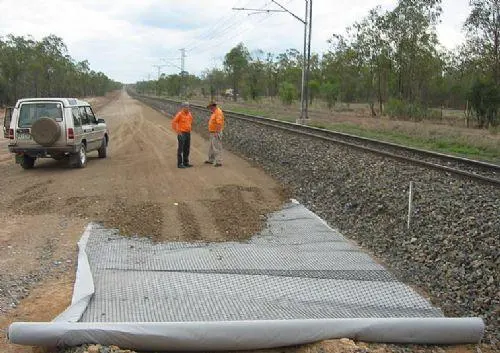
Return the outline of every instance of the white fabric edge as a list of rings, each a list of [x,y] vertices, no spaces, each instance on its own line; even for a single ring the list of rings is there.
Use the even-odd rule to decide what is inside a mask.
[[[91,231],[95,228],[94,223],[89,223],[83,233],[83,234],[78,243],[78,258],[76,276],[71,305],[62,313],[55,318],[54,321],[59,322],[63,321],[66,322],[78,322],[85,311],[95,291],[92,273],[91,272],[90,266],[86,252],[86,248]]]
[[[13,323],[9,328],[9,341],[14,344],[54,347],[76,346],[91,342],[105,345],[117,345],[123,348],[144,351],[213,351],[262,349],[305,344],[329,339],[350,338],[358,341],[410,344],[466,344],[479,342],[484,332],[484,322],[479,318],[396,318],[374,319],[360,319],[279,320],[265,321],[199,322],[159,323],[65,323],[61,322],[43,323],[33,323],[21,322]]]

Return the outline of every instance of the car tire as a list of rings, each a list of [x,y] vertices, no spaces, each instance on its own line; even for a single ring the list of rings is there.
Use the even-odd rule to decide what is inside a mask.
[[[98,154],[99,158],[106,158],[107,156],[107,141],[105,137],[104,137],[101,144],[100,148],[98,150]]]
[[[23,160],[21,162],[21,167],[26,170],[28,169],[32,169],[34,166],[36,158],[34,158],[28,155],[24,155],[23,158]]]
[[[80,168],[84,168],[87,164],[86,146],[82,143],[80,147],[80,149],[78,153],[74,156],[76,160],[75,163],[75,167]]]

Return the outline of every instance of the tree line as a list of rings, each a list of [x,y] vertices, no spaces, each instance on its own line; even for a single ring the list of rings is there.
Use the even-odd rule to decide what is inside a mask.
[[[62,39],[54,35],[48,36],[38,41],[28,37],[9,35],[4,38],[0,37],[0,105],[14,104],[18,98],[29,97],[71,97],[100,96],[111,90],[119,88],[121,84],[112,80],[102,73],[91,70],[88,60],[78,62],[72,59]]]
[[[367,15],[347,28],[345,35],[333,34],[329,40],[329,48],[325,53],[312,55],[309,88],[311,104],[315,99],[322,98],[331,109],[338,102],[361,102],[370,104],[372,115],[402,116],[416,119],[427,118],[436,113],[432,108],[440,107],[466,110],[467,114],[475,118],[479,127],[497,126],[500,122],[498,111],[500,101],[500,0],[470,0],[471,11],[463,27],[466,38],[466,42],[452,50],[446,50],[439,42],[436,29],[442,13],[441,0],[399,0],[396,7],[389,11],[384,11],[379,7],[370,10]],[[238,96],[246,99],[257,100],[263,97],[277,97],[285,104],[290,104],[299,99],[302,73],[302,53],[292,48],[280,54],[265,53],[260,50],[251,51],[241,42],[226,54],[223,69],[209,69],[198,79],[187,74],[184,83],[188,87],[185,93],[199,91],[205,96],[219,96],[232,87],[234,100]],[[159,81],[142,82],[140,87],[164,94],[177,95],[181,94],[180,83],[183,75],[162,76]]]

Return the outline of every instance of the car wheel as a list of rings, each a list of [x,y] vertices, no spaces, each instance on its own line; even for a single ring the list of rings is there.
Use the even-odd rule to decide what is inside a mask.
[[[83,168],[86,166],[87,162],[86,148],[84,144],[81,144],[80,149],[78,153],[75,157],[76,157],[76,167],[79,168]]]
[[[107,156],[107,142],[105,137],[104,137],[101,144],[100,148],[98,150],[98,154],[99,158],[106,158]]]
[[[37,159],[30,156],[24,154],[23,159],[21,162],[21,167],[24,169],[31,169],[34,167],[35,159]]]

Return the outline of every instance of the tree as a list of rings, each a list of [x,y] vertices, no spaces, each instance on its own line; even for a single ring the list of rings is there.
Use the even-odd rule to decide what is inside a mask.
[[[321,87],[321,92],[323,97],[327,103],[328,108],[331,110],[334,106],[337,99],[338,98],[340,89],[339,90],[339,85],[331,82],[326,82],[328,83],[324,83]]]
[[[394,61],[397,77],[396,86],[397,98],[412,102],[421,98],[419,90],[429,79],[429,75],[422,75],[428,58],[436,56],[436,48],[438,41],[435,27],[439,21],[442,10],[440,6],[442,0],[399,0],[396,8],[385,16],[382,27],[385,31],[385,35],[391,43],[391,50]]]
[[[244,94],[245,97],[249,97],[253,100],[257,100],[259,96],[263,95],[265,91],[265,78],[264,63],[258,59],[249,63],[247,72],[246,77],[246,86]]]
[[[287,82],[295,85],[296,90],[300,90],[301,86],[302,72],[302,56],[300,52],[295,49],[289,49],[282,53],[278,54],[276,58],[276,66],[277,78],[279,82]]]
[[[13,104],[17,99],[28,96],[34,97],[73,96],[81,97],[87,95],[103,95],[109,90],[118,88],[120,84],[111,80],[103,73],[90,70],[88,60],[76,64],[69,55],[66,47],[61,38],[53,35],[48,36],[39,41],[35,41],[30,37],[8,35],[5,39],[0,38],[0,104]]]
[[[360,22],[354,24],[353,29],[355,32],[355,47],[360,56],[360,64],[364,67],[362,84],[363,83],[367,101],[371,104],[376,99],[378,102],[380,114],[383,114],[383,106],[388,98],[388,90],[391,61],[389,54],[391,50],[390,44],[384,31],[384,26],[386,15],[380,15],[380,6],[369,11],[369,15]]]
[[[205,71],[201,79],[204,81],[204,86],[207,87],[210,94],[211,100],[215,100],[215,97],[219,96],[226,86],[228,81],[227,75],[223,70],[215,69]]]
[[[287,105],[291,105],[293,102],[297,97],[297,91],[294,85],[288,82],[283,82],[280,86],[279,92],[280,98],[283,104]]]
[[[226,54],[224,62],[224,66],[232,82],[233,93],[233,99],[236,101],[239,90],[238,90],[240,81],[241,81],[243,74],[247,68],[250,59],[250,55],[247,48],[241,43],[240,43]]]
[[[358,53],[348,40],[342,36],[334,34],[329,41],[331,48],[323,57],[322,63],[323,69],[323,76],[326,81],[335,81],[339,83],[339,99],[348,102],[354,101],[357,96],[361,82],[360,77],[360,65]]]
[[[479,123],[479,127],[486,127],[498,125],[498,111],[500,107],[500,90],[497,84],[492,80],[478,79],[474,84],[469,95],[472,110]]]
[[[483,63],[482,67],[484,68],[483,73],[492,76],[496,85],[500,83],[500,0],[470,0],[471,12],[466,21],[464,26],[468,36],[467,40],[470,48],[474,48],[475,56],[479,56]]]
[[[312,105],[314,99],[320,92],[321,87],[321,83],[317,80],[313,79],[314,80],[309,81],[309,104]]]
[[[278,75],[277,65],[274,59],[274,55],[271,53],[267,53],[265,62],[264,67],[264,74],[266,78],[266,95],[271,97],[275,97],[278,93],[279,88]]]

